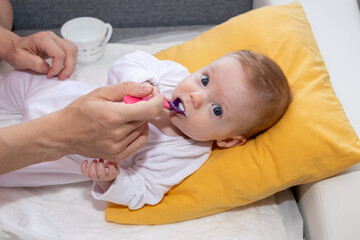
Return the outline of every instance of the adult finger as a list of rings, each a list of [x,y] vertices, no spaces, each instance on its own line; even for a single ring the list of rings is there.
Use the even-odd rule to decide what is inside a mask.
[[[148,135],[149,131],[148,125],[146,124],[142,132],[133,140],[129,142],[125,149],[112,159],[110,160],[117,162],[131,155],[146,145]]]
[[[63,68],[65,59],[66,57],[66,52],[53,40],[55,39],[51,39],[48,43],[44,44],[42,49],[43,53],[48,55],[52,60],[51,67],[48,73],[47,72],[47,77],[50,78],[57,76]]]
[[[53,37],[54,42],[63,50],[65,54],[65,58],[63,62],[63,67],[59,74],[59,79],[62,80],[66,79],[68,77],[72,74],[75,69],[75,68],[77,61],[77,54],[78,50],[76,46],[76,45],[69,41],[61,38],[56,35],[57,34],[51,33]]]
[[[137,121],[141,121],[144,122],[153,119],[158,116],[161,111],[163,107],[163,97],[158,92],[157,94],[153,94],[153,96],[150,100],[146,101],[141,101],[133,104],[129,104],[114,102],[109,101],[104,104],[102,103],[103,107],[106,111],[109,116],[107,119],[110,125],[115,125],[120,126],[126,123]]]
[[[141,132],[138,128],[132,131],[127,135],[122,137],[118,135],[119,140],[113,140],[109,141],[103,149],[105,151],[109,154],[103,157],[107,160],[111,161],[115,161],[122,160],[117,156],[122,155],[122,154],[126,149],[129,144],[135,140],[141,135],[145,128],[145,127],[141,128]],[[145,142],[144,145],[146,143],[146,139],[145,138]],[[131,153],[131,154],[135,152],[135,151]]]
[[[147,121],[153,119],[157,116],[158,116],[161,111],[163,107],[164,101],[163,97],[160,93],[158,89],[159,88],[155,88],[152,94],[152,98],[150,100],[146,101],[142,101],[132,104],[127,104],[123,107],[126,111],[126,113],[123,118],[125,122],[132,121]]]
[[[46,74],[49,71],[50,67],[42,57],[38,55],[37,47],[36,46],[36,42],[42,41],[40,34],[36,34],[25,37],[19,37],[14,40],[14,49],[11,51],[6,60],[16,69],[29,69],[33,70],[37,72]]]
[[[119,139],[118,141],[121,145],[126,146],[127,146],[136,139],[145,131],[148,126],[146,123],[143,124],[137,127],[130,130],[126,136],[121,139],[120,138],[122,136],[119,136]]]
[[[117,102],[122,100],[124,95],[141,96],[147,96],[151,93],[148,92],[150,86],[141,86],[135,83],[131,82],[125,82],[127,83],[113,85],[99,88],[88,94],[86,97],[97,101],[93,102],[93,106],[98,105],[97,107],[102,109],[106,109],[107,121],[110,121],[110,125],[111,124],[117,123],[118,125],[126,122],[137,121],[146,121],[155,118],[160,112],[163,106],[163,96],[159,92],[156,87],[152,93],[152,98],[146,102],[144,101],[133,104],[127,104]],[[95,112],[92,114],[100,114],[104,113],[103,111],[101,112]]]
[[[116,128],[112,130],[113,138],[113,139],[115,142],[119,142],[124,140],[124,138],[130,139],[131,137],[129,136],[134,134],[134,133],[138,134],[130,140],[127,140],[130,142],[134,140],[138,135],[140,135],[146,125],[146,121],[131,121],[133,122],[129,122],[122,124],[121,124]]]
[[[23,39],[23,43],[26,43],[25,47],[29,50],[29,52],[39,56],[45,58],[49,57],[53,59],[51,68],[47,74],[47,78],[51,78],[59,74],[59,73],[63,67],[65,57],[65,53],[61,47],[54,40],[57,36],[53,32],[48,31],[44,32],[40,32],[29,36]],[[32,69],[36,71],[36,69]]]
[[[126,82],[99,88],[92,93],[92,96],[99,99],[102,99],[114,102],[120,102],[122,101],[124,96],[127,95],[138,97],[144,97],[150,95],[153,91],[153,86],[149,85],[140,85],[134,82],[128,81],[130,82]]]
[[[47,74],[50,69],[49,65],[44,59],[39,56],[34,54],[27,51],[21,51],[15,56],[14,57],[14,61],[10,62],[15,69],[29,69],[35,71],[39,73]]]

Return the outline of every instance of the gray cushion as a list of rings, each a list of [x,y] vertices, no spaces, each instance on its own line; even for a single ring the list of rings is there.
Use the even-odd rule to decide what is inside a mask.
[[[179,33],[191,31],[197,32],[204,31],[210,29],[214,25],[190,25],[186,26],[170,26],[148,27],[144,27],[122,28],[113,28],[113,33],[111,38],[109,42],[112,43],[129,43],[131,44],[134,40],[138,41],[143,38],[156,37],[167,35],[172,35]],[[40,31],[52,31],[59,36],[61,36],[60,29],[58,28],[50,29],[22,29],[13,31],[20,36],[27,36],[31,34],[36,33]]]
[[[232,17],[250,10],[252,6],[252,0],[157,0],[155,1],[145,0],[55,0],[11,0],[14,10],[14,30],[29,29],[43,29],[60,28],[63,23],[72,18],[83,16],[91,16],[99,18],[117,28],[149,27],[162,26],[199,25],[213,25],[218,24]]]

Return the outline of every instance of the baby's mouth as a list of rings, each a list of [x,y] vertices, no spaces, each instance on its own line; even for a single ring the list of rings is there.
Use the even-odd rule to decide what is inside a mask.
[[[168,110],[172,110],[178,113],[185,115],[185,108],[180,98],[175,98],[174,100],[170,102],[170,109]]]

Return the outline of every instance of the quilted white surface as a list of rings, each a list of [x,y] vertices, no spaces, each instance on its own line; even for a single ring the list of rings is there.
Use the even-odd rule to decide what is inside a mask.
[[[105,203],[93,200],[90,193],[91,183],[87,182],[61,186],[42,187],[32,188],[0,188],[0,239],[32,239],[36,240],[63,239],[110,239],[139,240],[150,239],[159,240],[163,239],[182,240],[209,239],[246,240],[250,239],[263,240],[283,240],[288,239],[279,209],[274,196],[245,207],[203,218],[189,221],[165,225],[147,226],[120,225],[106,222],[104,218]]]

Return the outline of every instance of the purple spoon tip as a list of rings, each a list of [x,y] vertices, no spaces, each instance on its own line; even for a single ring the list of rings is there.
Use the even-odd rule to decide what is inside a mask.
[[[182,106],[182,103],[180,99],[179,98],[175,98],[173,101],[169,102],[168,102],[170,106],[169,109],[169,110],[174,111],[178,113],[186,115],[185,114],[185,112],[179,107],[181,103]]]

